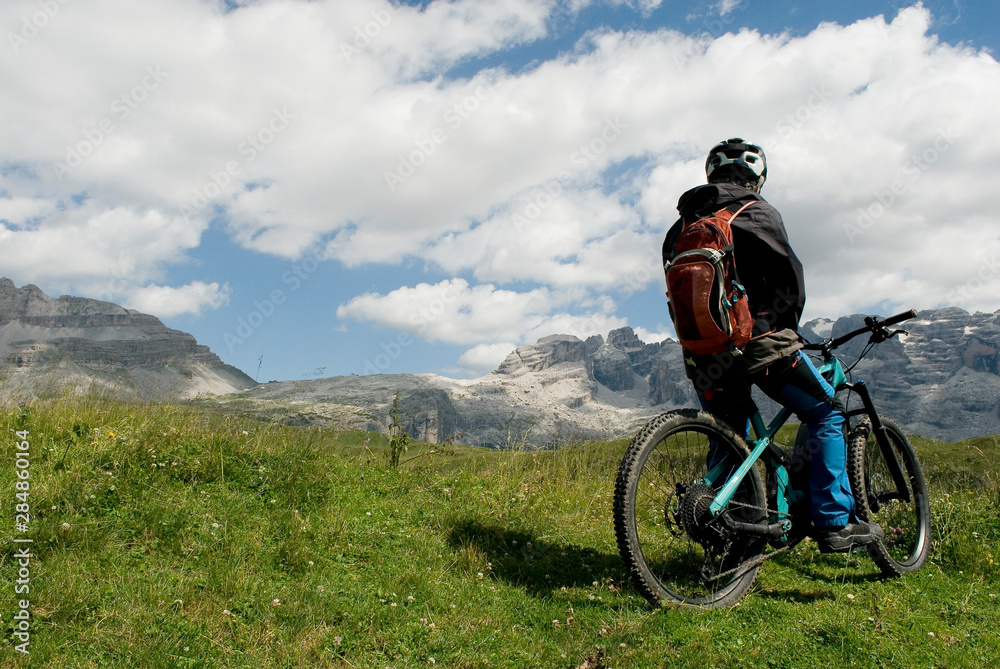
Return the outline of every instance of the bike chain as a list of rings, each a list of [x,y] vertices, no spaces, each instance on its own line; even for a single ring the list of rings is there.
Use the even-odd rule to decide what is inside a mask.
[[[764,561],[792,548],[794,545],[789,545],[774,550],[767,554],[759,557],[748,563],[743,563],[731,569],[712,576],[705,579],[705,583],[716,581],[726,576],[742,570],[745,571],[756,567],[763,563]],[[768,508],[735,501],[730,501],[729,506],[735,506],[765,512],[766,514],[777,513],[777,511]],[[722,554],[723,558],[728,551],[728,544],[726,549]],[[676,536],[680,536],[671,529],[668,528]]]
[[[706,583],[716,581],[728,575],[741,571],[745,571],[757,567],[765,561],[781,553],[791,549],[791,545],[773,550],[767,554],[761,556],[752,561],[746,563],[742,563],[734,568],[715,575],[710,578],[706,579]]]
[[[724,577],[737,572],[752,569],[758,566],[767,560],[775,556],[792,548],[794,545],[788,545],[783,547],[776,549],[747,563],[743,563],[731,569],[713,576],[705,580],[706,583],[714,582]],[[767,508],[739,502],[731,501],[729,505],[752,509],[770,514],[772,510]],[[728,551],[728,546],[723,555]]]

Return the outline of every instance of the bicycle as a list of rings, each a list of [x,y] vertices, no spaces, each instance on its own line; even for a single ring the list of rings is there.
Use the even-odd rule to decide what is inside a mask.
[[[618,550],[634,584],[650,604],[700,608],[730,607],[747,594],[763,561],[793,547],[809,534],[808,476],[803,467],[809,432],[801,424],[791,456],[773,439],[792,414],[783,407],[767,425],[755,406],[751,421],[753,438],[745,440],[720,420],[701,410],[679,409],[652,418],[633,439],[621,462],[615,486],[614,521]],[[877,413],[865,381],[848,382],[848,375],[873,346],[905,332],[888,328],[916,316],[913,310],[885,319],[867,317],[863,328],[804,347],[823,358],[818,370],[836,390],[856,394],[862,405],[852,410],[846,403],[847,466],[858,519],[879,524],[885,535],[864,547],[885,576],[897,576],[920,569],[928,558],[930,546],[930,511],[926,484],[916,454],[903,432],[892,420]],[[856,362],[845,369],[833,353],[838,347],[867,332],[870,340]]]

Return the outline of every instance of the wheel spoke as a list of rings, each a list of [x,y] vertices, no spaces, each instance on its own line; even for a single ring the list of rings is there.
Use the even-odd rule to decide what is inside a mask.
[[[762,553],[762,542],[748,542],[729,535],[707,509],[717,490],[704,483],[710,460],[739,462],[747,456],[746,446],[729,430],[705,414],[696,414],[696,421],[690,413],[673,417],[669,414],[654,420],[633,442],[622,463],[616,488],[615,515],[620,552],[641,592],[652,602],[665,600],[684,605],[717,606],[738,601],[755,578],[757,566],[741,567]],[[763,487],[756,469],[738,491],[735,501],[759,508],[764,506]]]
[[[854,437],[850,445],[849,472],[855,493],[859,516],[881,526],[885,535],[882,540],[869,545],[869,553],[886,574],[895,575],[918,569],[924,564],[928,556],[930,539],[930,517],[926,486],[916,455],[905,436],[893,422],[882,418],[884,433],[892,448],[893,456],[902,471],[906,489],[897,489],[895,479],[875,436],[864,430]]]

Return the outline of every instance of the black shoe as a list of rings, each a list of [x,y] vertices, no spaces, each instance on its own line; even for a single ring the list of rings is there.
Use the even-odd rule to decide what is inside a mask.
[[[849,552],[855,548],[859,548],[874,541],[881,539],[884,535],[883,531],[877,524],[861,521],[838,528],[815,528],[812,535],[819,545],[820,553],[836,553]]]

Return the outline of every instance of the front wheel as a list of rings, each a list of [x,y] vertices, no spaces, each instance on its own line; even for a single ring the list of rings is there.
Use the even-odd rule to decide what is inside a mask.
[[[655,417],[633,439],[621,463],[615,485],[614,520],[619,552],[634,584],[651,604],[669,603],[688,607],[709,608],[731,606],[740,600],[754,582],[765,541],[733,532],[725,527],[720,516],[711,514],[709,506],[722,486],[749,453],[743,441],[732,430],[703,411],[679,410]],[[766,516],[766,496],[757,465],[747,475],[725,511],[741,522],[755,523]]]
[[[860,519],[878,524],[884,530],[884,538],[868,545],[869,555],[887,576],[896,576],[917,570],[924,565],[929,555],[931,528],[929,501],[925,480],[914,450],[902,431],[892,420],[880,416],[883,432],[891,449],[891,454],[883,453],[866,417],[852,432],[848,450],[848,473],[856,504],[856,513]],[[899,463],[903,485],[897,485],[887,455]]]

